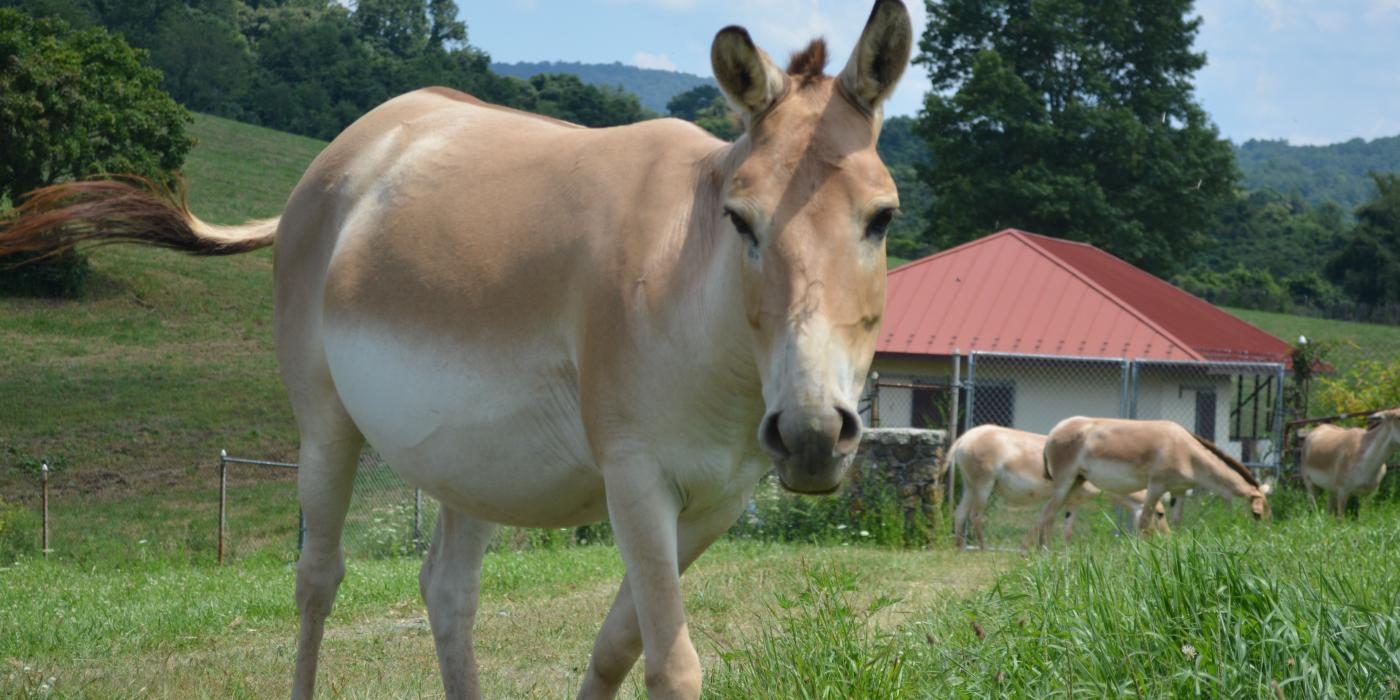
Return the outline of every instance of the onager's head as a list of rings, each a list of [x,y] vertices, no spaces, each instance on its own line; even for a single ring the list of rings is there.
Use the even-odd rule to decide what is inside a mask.
[[[1258,494],[1249,496],[1250,509],[1252,516],[1256,521],[1267,522],[1271,521],[1271,508],[1267,499],[1267,488],[1261,488]]]
[[[885,300],[885,231],[899,207],[896,186],[875,150],[882,117],[881,104],[893,90],[908,61],[913,33],[907,10],[899,0],[878,1],[847,65],[836,78],[821,74],[827,48],[820,40],[794,56],[786,72],[773,63],[741,27],[720,30],[712,46],[712,62],[717,80],[744,120],[747,132],[734,148],[737,164],[722,189],[726,225],[743,243],[740,261],[745,311],[751,330],[767,412],[759,427],[759,440],[772,457],[785,488],[804,493],[826,493],[838,487],[859,443],[862,426],[855,410],[873,355]]]

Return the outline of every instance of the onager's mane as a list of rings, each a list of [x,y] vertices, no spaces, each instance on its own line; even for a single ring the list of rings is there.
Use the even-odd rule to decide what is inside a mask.
[[[1205,448],[1240,475],[1247,483],[1256,488],[1260,488],[1261,484],[1247,467],[1232,456],[1226,453],[1212,442],[1192,433],[1192,436]]]
[[[791,55],[786,71],[790,76],[797,79],[799,88],[804,88],[815,84],[824,76],[823,72],[828,59],[827,46],[823,38],[817,38],[812,40],[806,48]]]

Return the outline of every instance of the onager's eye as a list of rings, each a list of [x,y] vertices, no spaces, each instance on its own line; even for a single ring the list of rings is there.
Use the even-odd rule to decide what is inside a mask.
[[[879,239],[884,237],[891,222],[894,216],[898,213],[898,209],[886,207],[880,210],[872,217],[866,227],[865,236],[868,239]]]
[[[724,211],[725,215],[730,219],[736,230],[746,241],[751,246],[757,247],[758,243],[756,236],[751,227],[744,217],[732,208],[726,207]]]

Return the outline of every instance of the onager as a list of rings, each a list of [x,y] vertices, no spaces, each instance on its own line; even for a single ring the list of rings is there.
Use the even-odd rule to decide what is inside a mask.
[[[1320,488],[1328,491],[1328,511],[1339,517],[1343,516],[1350,497],[1371,494],[1377,489],[1386,472],[1385,457],[1390,450],[1400,446],[1400,408],[1373,413],[1369,418],[1367,428],[1342,428],[1328,424],[1317,426],[1308,433],[1303,443],[1301,461],[1303,478],[1310,500],[1316,505],[1315,491]]]
[[[626,573],[596,640],[579,697],[611,698],[643,652],[647,692],[657,698],[698,698],[702,672],[684,614],[680,574],[736,520],[756,482],[773,465],[786,489],[804,493],[831,493],[844,479],[863,430],[855,408],[872,360],[886,296],[885,231],[899,205],[895,184],[876,152],[883,106],[908,63],[914,34],[908,12],[899,0],[878,0],[841,74],[824,76],[825,45],[817,40],[780,69],[740,26],[722,29],[711,44],[714,76],[745,122],[743,137],[729,144],[682,120],[661,119],[618,128],[589,129],[489,104],[452,90],[431,87],[392,99],[349,126],[310,165],[280,218],[233,227],[208,226],[171,198],[115,182],[73,183],[38,192],[0,230],[0,253],[57,250],[85,241],[133,240],[204,254],[235,254],[275,244],[275,330],[279,366],[301,432],[299,494],[307,529],[295,586],[301,621],[291,696],[311,697],[323,630],[344,573],[341,534],[362,445],[368,440],[405,480],[441,501],[442,511],[420,578],[447,698],[480,696],[472,639],[482,561],[496,525],[563,528],[611,518]]]
[[[959,437],[949,449],[948,464],[958,469],[963,479],[962,495],[954,515],[954,532],[959,549],[966,547],[966,531],[970,528],[979,549],[986,549],[982,523],[989,498],[994,493],[1013,507],[1027,507],[1046,502],[1054,492],[1054,483],[1046,474],[1044,455],[1047,436],[993,425],[982,425],[971,429]],[[1072,486],[1062,505],[1065,512],[1063,538],[1066,543],[1071,540],[1075,509],[1098,494],[1100,490],[1091,483],[1081,480]],[[1128,495],[1109,493],[1109,498],[1132,513],[1134,523],[1138,520],[1146,493],[1139,491]],[[1160,504],[1157,508],[1156,526],[1166,531],[1165,514]]]
[[[1036,531],[1040,547],[1047,544],[1047,529],[1069,495],[1079,482],[1086,479],[1104,491],[1125,494],[1146,489],[1144,508],[1138,519],[1138,527],[1145,535],[1153,529],[1153,515],[1161,498],[1170,491],[1178,500],[1193,486],[1204,488],[1230,500],[1247,498],[1255,520],[1267,519],[1270,513],[1265,489],[1245,466],[1212,443],[1169,421],[1071,417],[1058,423],[1047,436],[1045,459],[1046,476],[1054,481],[1055,488],[1041,515]]]

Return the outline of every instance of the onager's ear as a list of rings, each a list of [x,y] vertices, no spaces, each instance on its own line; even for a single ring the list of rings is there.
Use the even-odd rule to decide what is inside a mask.
[[[1367,417],[1366,425],[1366,429],[1370,430],[1374,429],[1380,425],[1388,412],[1378,412]]]
[[[910,59],[913,37],[912,23],[906,8],[901,0],[878,0],[847,64],[838,77],[842,87],[857,105],[866,112],[873,114],[893,91]]]
[[[786,89],[787,78],[782,70],[760,49],[756,47],[747,31],[740,26],[730,26],[721,30],[714,39],[711,53],[712,69],[721,88],[731,102],[744,118],[746,124],[780,98]]]

